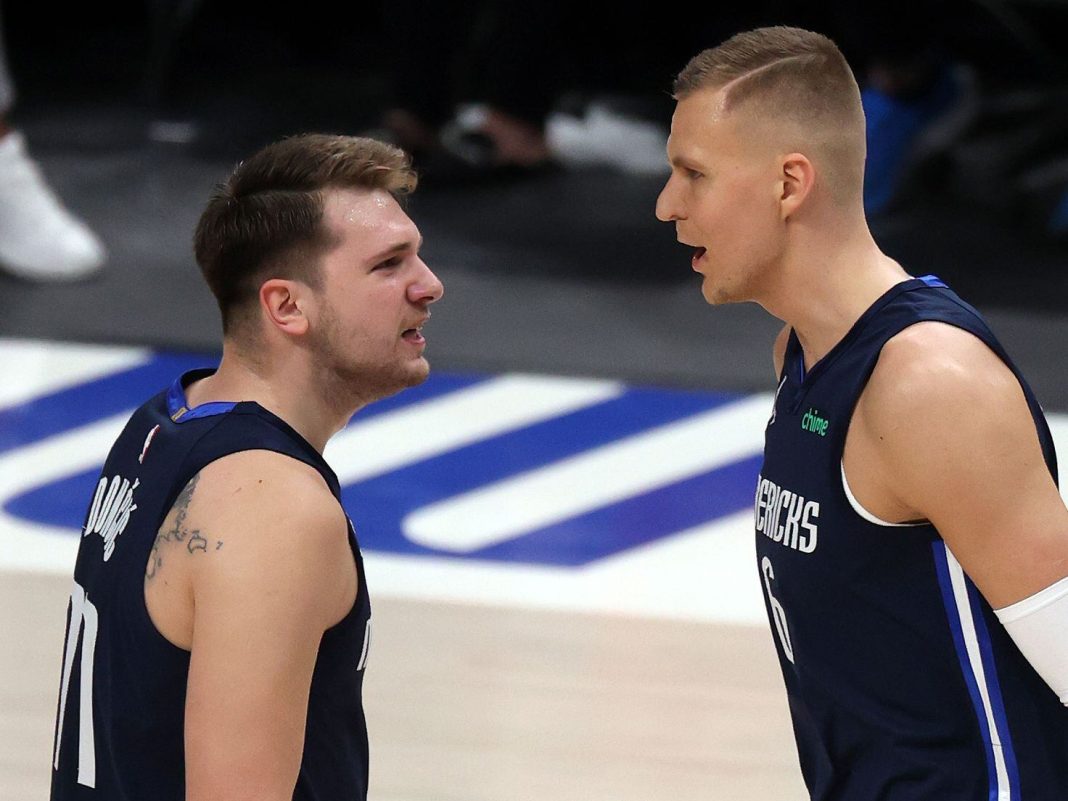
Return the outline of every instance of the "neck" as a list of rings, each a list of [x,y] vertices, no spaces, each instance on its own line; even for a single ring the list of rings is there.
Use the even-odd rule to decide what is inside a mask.
[[[191,408],[212,401],[254,401],[286,422],[321,453],[332,436],[344,427],[359,407],[355,403],[340,409],[336,400],[310,391],[317,385],[309,365],[295,352],[273,355],[262,363],[245,357],[237,346],[227,340],[219,367],[214,374],[191,385],[186,391],[187,401]]]
[[[824,225],[798,230],[776,274],[777,282],[760,302],[766,309],[794,329],[803,348],[806,363],[809,367],[829,352],[846,334],[864,312],[891,287],[909,277],[902,267],[878,248],[862,218],[853,226]],[[828,237],[827,231],[836,231],[836,236]]]

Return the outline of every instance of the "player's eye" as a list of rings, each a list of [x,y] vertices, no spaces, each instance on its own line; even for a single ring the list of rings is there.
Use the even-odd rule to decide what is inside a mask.
[[[398,266],[403,260],[403,255],[396,255],[377,264],[372,269],[372,271],[392,268]]]

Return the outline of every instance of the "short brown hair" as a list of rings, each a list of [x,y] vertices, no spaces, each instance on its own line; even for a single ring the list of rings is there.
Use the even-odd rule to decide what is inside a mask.
[[[324,209],[323,189],[384,189],[398,198],[415,190],[417,179],[407,153],[389,144],[368,138],[319,134],[302,134],[270,144],[239,164],[227,180],[216,186],[196,226],[194,241],[195,258],[220,308],[224,335],[232,330],[235,322],[249,313],[262,282],[270,277],[297,278],[317,286],[319,257],[332,243],[321,223]]]
[[[724,111],[729,114],[740,108],[754,108],[772,123],[789,121],[800,125],[828,159],[826,165],[834,178],[843,179],[850,188],[858,191],[862,180],[864,156],[864,118],[859,89],[854,75],[844,56],[832,40],[821,34],[798,28],[775,26],[738,33],[715,48],[705,50],[690,60],[676,78],[673,88],[674,97],[680,100],[700,90],[723,90]]]

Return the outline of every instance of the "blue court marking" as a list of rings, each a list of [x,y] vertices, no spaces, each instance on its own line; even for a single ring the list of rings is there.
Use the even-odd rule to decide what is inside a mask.
[[[562,566],[580,566],[752,507],[754,489],[762,460],[762,456],[755,456],[624,500],[505,542],[470,553],[468,557]]]
[[[176,376],[188,370],[213,364],[212,359],[194,355],[172,356],[167,355],[145,365],[23,404],[8,411],[18,412],[12,417],[25,416],[34,423],[18,445],[24,445],[136,407],[172,382]],[[2,508],[13,516],[48,525],[79,530],[103,465],[98,466],[27,491],[10,499]],[[354,419],[366,419],[425,400],[454,392],[489,380],[485,376],[436,374],[421,385],[377,402],[358,413]],[[0,417],[0,442],[19,439],[20,432],[7,430],[6,426],[15,425],[12,420]],[[59,421],[32,417],[32,415],[61,414]],[[92,391],[105,392],[103,398],[93,396]],[[78,419],[76,425],[63,415],[69,415]],[[94,407],[98,413],[89,418],[89,413]],[[165,369],[164,384],[158,383]]]
[[[156,354],[143,364],[21,403],[0,410],[0,454],[123,412],[131,412],[152,396],[167,389],[178,376],[190,370],[218,365],[219,354],[165,353]],[[357,414],[358,419],[367,419],[410,404],[455,391],[488,380],[489,376],[457,374],[433,374],[425,383],[371,405]]]
[[[527,561],[543,564],[584,564],[628,547],[627,538],[635,539],[635,533],[611,528],[599,533],[597,543],[589,548],[589,556],[552,552],[552,543],[559,533],[547,532],[545,547],[537,548],[536,558],[529,547],[516,546],[515,550],[500,546],[466,554],[431,548],[411,541],[402,534],[403,518],[421,508],[613,442],[724,405],[739,398],[727,395],[630,390],[617,398],[461,448],[343,488],[342,502],[356,525],[361,545],[371,550],[413,554],[435,554],[456,557]],[[698,522],[710,520],[728,512],[704,502]],[[741,493],[751,504],[754,484],[749,480]],[[658,534],[639,539],[646,541],[654,536],[666,536],[681,529],[660,529]],[[535,533],[526,533],[523,538],[533,538]]]
[[[185,353],[162,353],[154,356],[147,363],[111,374],[0,410],[0,454],[123,412],[131,412],[151,397],[168,387],[177,375],[191,369],[217,364],[217,356]]]
[[[422,546],[407,539],[402,532],[403,519],[417,510],[604,445],[740,400],[743,396],[706,392],[627,388],[618,397],[513,430],[342,487],[342,503],[355,523],[361,544],[367,550],[576,567],[749,507],[760,461],[758,455],[642,493],[534,531],[520,532],[515,538],[465,554]],[[163,353],[142,365],[0,411],[0,453],[135,408],[152,394],[166,388],[180,372],[213,364],[217,356]],[[99,466],[23,492],[5,503],[5,511],[23,519],[66,529],[76,537],[101,470]],[[362,420],[477,385],[494,377],[435,373],[425,383],[371,405],[355,417]]]
[[[103,464],[28,491],[14,497],[4,505],[4,511],[16,517],[46,525],[70,529],[72,534],[78,534],[83,520],[87,518],[88,505],[100,476]]]
[[[494,376],[457,373],[448,373],[432,372],[427,380],[421,384],[408,388],[397,394],[374,402],[354,415],[350,422],[363,421],[423,401],[442,396],[486,382],[494,378]]]
[[[726,404],[735,397],[727,395],[630,390],[618,397],[564,415],[511,431],[343,488],[341,500],[360,531],[361,544],[374,549],[408,552],[433,552],[402,537],[400,519],[416,509],[642,431]],[[85,514],[85,506],[99,477],[102,465],[27,491],[9,500],[4,509],[13,515],[51,525],[78,529]]]

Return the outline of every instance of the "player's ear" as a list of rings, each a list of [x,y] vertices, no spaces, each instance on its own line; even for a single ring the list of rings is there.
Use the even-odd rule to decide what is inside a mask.
[[[272,326],[286,334],[298,336],[305,334],[308,330],[307,305],[309,301],[307,286],[300,282],[287,279],[274,278],[264,281],[259,290],[259,301],[267,320]]]
[[[811,192],[816,181],[815,167],[808,157],[800,153],[789,153],[782,158],[780,180],[781,192],[780,199],[781,217],[785,220],[797,211]]]

